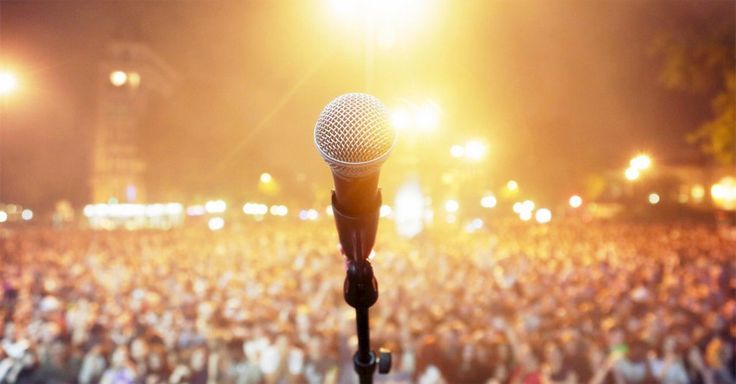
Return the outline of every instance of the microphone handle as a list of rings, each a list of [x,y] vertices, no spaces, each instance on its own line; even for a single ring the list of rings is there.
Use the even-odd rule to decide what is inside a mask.
[[[336,208],[341,212],[349,216],[358,216],[369,213],[375,209],[375,203],[378,197],[378,183],[380,171],[375,173],[355,178],[346,178],[333,172],[333,177],[335,189],[335,198]]]

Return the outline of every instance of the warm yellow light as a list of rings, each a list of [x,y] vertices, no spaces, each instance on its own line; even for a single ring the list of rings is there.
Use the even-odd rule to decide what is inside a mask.
[[[497,204],[497,200],[495,196],[491,195],[486,195],[481,198],[481,206],[485,208],[494,208]]]
[[[660,196],[656,193],[650,193],[648,196],[648,200],[650,204],[654,205],[659,203],[660,201]]]
[[[431,131],[435,130],[439,126],[440,116],[439,108],[436,103],[432,102],[428,102],[418,108],[415,113],[416,114],[415,118],[416,124],[418,129],[424,131]]]
[[[111,84],[117,87],[119,87],[123,85],[127,82],[128,78],[128,76],[125,72],[119,70],[111,72],[110,76],[110,80]]]
[[[513,212],[519,214],[523,212],[524,211],[523,204],[520,202],[515,202],[512,207]]]
[[[736,210],[736,178],[729,176],[723,178],[717,183],[711,186],[710,193],[711,191],[711,197],[715,205],[720,208],[726,210]]]
[[[454,213],[458,212],[459,208],[459,204],[457,200],[456,200],[451,199],[446,201],[444,206],[446,211],[449,213]]]
[[[529,221],[532,217],[532,212],[530,211],[522,211],[519,215],[520,219],[523,221]]]
[[[469,140],[465,145],[465,150],[464,148],[465,155],[468,159],[476,161],[482,159],[485,155],[486,151],[486,147],[481,141],[477,140]]]
[[[633,181],[639,178],[640,174],[639,170],[631,167],[626,169],[624,174],[626,179],[630,181]]]
[[[630,160],[630,167],[634,169],[640,170],[645,170],[651,167],[652,161],[650,156],[645,154],[639,154]]]
[[[141,80],[140,74],[137,72],[131,72],[127,74],[128,78],[128,81],[133,88],[138,88],[140,84]]]
[[[343,20],[351,19],[355,17],[358,13],[360,9],[360,0],[330,0],[330,4],[332,11],[338,19]]]
[[[529,200],[524,200],[526,201],[522,202],[522,210],[525,211],[533,211],[535,207],[535,203],[533,201]]]
[[[8,95],[17,89],[18,85],[18,81],[16,76],[10,72],[4,71],[0,73],[0,96]]]
[[[412,118],[410,112],[405,108],[398,108],[394,110],[391,116],[391,122],[395,129],[402,131],[409,129],[411,126],[411,122]]]
[[[288,213],[288,209],[286,206],[282,205],[274,205],[270,207],[269,211],[271,215],[276,216],[286,216]]]
[[[535,216],[536,221],[541,224],[549,223],[551,221],[552,215],[550,210],[545,208],[540,208],[540,209],[536,211]]]
[[[222,213],[226,211],[227,205],[225,201],[221,200],[214,200],[210,201],[207,201],[205,205],[205,211],[208,213]]]
[[[393,211],[391,207],[391,206],[385,204],[381,206],[380,209],[379,214],[380,212],[380,217],[387,217],[391,215]]]
[[[273,176],[272,178],[271,174],[265,172],[260,175],[260,182],[264,184],[267,184],[273,181]]]
[[[224,228],[224,223],[225,225],[224,219],[220,217],[213,217],[208,220],[208,228],[212,231],[218,231]]]
[[[703,201],[702,200],[705,196],[705,188],[703,185],[697,184],[693,186],[692,187],[690,192],[692,197],[697,202]]]
[[[394,47],[396,40],[396,33],[394,29],[389,26],[385,26],[379,31],[377,41],[378,41],[378,45],[381,49],[388,50]]]
[[[8,219],[8,214],[4,211],[0,211],[0,223],[6,222]]]
[[[517,191],[519,188],[519,186],[517,182],[513,180],[509,180],[506,184],[506,189],[510,191]]]
[[[569,202],[570,207],[575,208],[579,208],[582,204],[582,199],[581,197],[577,195],[574,195],[570,197]]]
[[[465,154],[465,148],[461,145],[453,145],[450,149],[450,153],[452,157],[456,158],[460,158],[464,156]]]

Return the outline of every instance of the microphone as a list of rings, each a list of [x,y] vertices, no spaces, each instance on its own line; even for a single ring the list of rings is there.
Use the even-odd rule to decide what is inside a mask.
[[[356,326],[358,342],[358,350],[353,358],[354,368],[362,383],[371,383],[376,366],[380,373],[389,373],[391,366],[391,351],[380,349],[378,356],[370,350],[369,320],[368,309],[378,300],[378,285],[368,258],[375,242],[381,203],[381,192],[378,185],[381,164],[386,161],[396,141],[396,133],[390,125],[386,107],[375,96],[359,93],[348,93],[333,100],[322,110],[314,129],[314,142],[321,156],[331,168],[335,187],[332,193],[332,204],[334,217],[343,254],[347,257],[345,282],[343,288],[343,296],[347,303],[356,309]]]
[[[389,122],[388,111],[378,98],[370,95],[359,93],[349,93],[333,99],[322,111],[314,129],[314,141],[318,151],[325,161],[331,167],[335,188],[334,192],[336,207],[340,212],[352,216],[364,214],[375,208],[375,201],[379,198],[378,181],[381,166],[388,157],[396,141],[396,133]]]

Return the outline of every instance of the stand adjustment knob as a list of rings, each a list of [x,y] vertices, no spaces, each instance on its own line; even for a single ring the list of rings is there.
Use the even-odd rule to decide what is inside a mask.
[[[378,366],[378,370],[380,374],[385,374],[389,373],[392,365],[391,354],[390,350],[383,348],[379,348]]]

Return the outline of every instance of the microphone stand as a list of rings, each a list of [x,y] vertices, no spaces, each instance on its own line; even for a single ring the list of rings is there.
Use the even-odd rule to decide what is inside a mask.
[[[389,373],[391,366],[391,355],[389,350],[381,348],[377,357],[370,347],[369,308],[378,300],[378,287],[369,258],[375,241],[381,203],[381,193],[379,189],[376,201],[366,212],[351,216],[342,213],[338,207],[335,192],[332,193],[332,206],[343,254],[346,258],[346,277],[344,283],[344,300],[356,310],[356,327],[358,342],[358,350],[353,357],[354,368],[360,379],[360,384],[371,384],[377,364],[379,373],[384,374]]]

